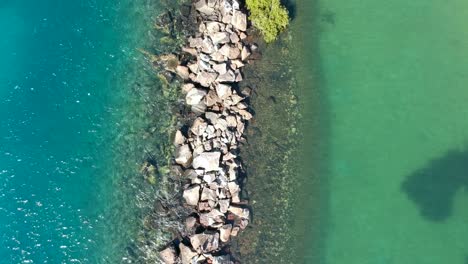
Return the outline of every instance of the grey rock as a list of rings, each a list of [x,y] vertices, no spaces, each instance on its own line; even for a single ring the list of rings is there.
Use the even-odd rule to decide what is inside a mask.
[[[183,196],[183,197],[188,205],[195,206],[198,204],[200,196],[200,185],[199,187],[198,185],[185,190],[184,189]]]
[[[239,230],[240,232],[240,228],[237,226],[236,226],[232,228],[231,232],[231,236],[235,237],[236,235],[237,237]]]

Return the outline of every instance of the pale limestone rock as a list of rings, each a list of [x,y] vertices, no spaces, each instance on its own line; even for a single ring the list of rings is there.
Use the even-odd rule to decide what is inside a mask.
[[[219,75],[216,80],[218,82],[235,82],[236,78],[235,74],[231,69],[224,74]]]
[[[211,200],[215,201],[217,200],[217,196],[216,191],[206,187],[204,187],[202,191],[201,200],[202,201]],[[207,183],[210,183],[214,181],[212,180],[210,180],[212,181]],[[206,174],[205,176],[209,175],[210,174]],[[205,177],[204,178],[205,180]]]
[[[219,163],[221,155],[221,153],[219,152],[204,152],[195,157],[192,164],[194,168],[199,169],[197,168],[202,168],[206,170],[207,171],[214,171],[219,169]]]
[[[226,84],[217,84],[216,89],[216,91],[218,95],[221,99],[224,99],[228,97],[232,94],[232,90],[231,86],[230,86]]]
[[[190,73],[188,67],[179,65],[178,67],[177,65],[176,71],[179,76],[183,79],[185,80],[189,79],[189,75]]]
[[[232,228],[231,232],[231,236],[235,237],[236,235],[237,237],[239,230],[240,232],[240,228],[237,226],[236,226]]]
[[[182,145],[184,144],[186,139],[185,137],[180,130],[177,130],[177,131],[174,138],[174,145],[179,146],[177,145]]]
[[[212,69],[216,72],[221,75],[226,73],[227,71],[227,67],[226,63],[222,63],[218,64],[214,64],[212,67]]]
[[[220,229],[220,240],[223,242],[228,242],[230,239],[231,234],[232,226],[231,224],[225,224],[227,225],[223,225]]]
[[[205,14],[206,15],[212,15],[214,13],[215,9],[209,6],[206,0],[200,0],[194,4],[195,9],[201,13]]]
[[[206,96],[207,92],[204,90],[196,88],[193,88],[187,93],[186,98],[186,103],[189,105],[196,105]]]
[[[249,217],[249,210],[245,208],[242,208],[237,206],[231,205],[228,209],[228,211],[237,216],[241,218],[248,219]]]
[[[217,250],[219,246],[219,233],[211,234],[205,233],[201,233],[203,234],[196,234],[190,237],[190,241],[193,248],[198,252],[202,253],[206,253]]]
[[[246,14],[242,13],[244,12],[238,11],[237,10],[233,12],[231,23],[235,29],[242,31],[246,31],[247,27],[247,19]]]
[[[217,33],[210,34],[210,39],[211,37],[212,42],[214,45],[227,43],[230,41],[230,37],[229,33],[225,32],[215,32]]]
[[[201,83],[199,84],[205,87],[208,87],[215,81],[218,76],[218,74],[217,73],[207,72],[200,72],[197,74],[196,81],[196,82]]]
[[[187,246],[182,243],[180,243],[179,246],[181,260],[182,264],[192,264],[192,259],[198,255],[198,254],[191,249],[191,248]]]
[[[159,255],[164,264],[173,264],[177,263],[177,258],[178,258],[174,248],[173,247],[169,247],[159,252]]]
[[[241,60],[244,61],[251,55],[251,53],[248,47],[246,46],[245,45],[242,49],[241,54]]]
[[[188,205],[195,206],[198,204],[200,196],[200,185],[199,187],[198,185],[185,190],[184,189],[183,196],[183,197]]]
[[[180,146],[176,149],[175,156],[175,162],[178,164],[183,166],[184,167],[189,167],[192,160],[192,153],[189,146],[186,144],[184,145]]]
[[[206,227],[219,227],[223,225],[224,221],[225,215],[218,210],[216,209],[214,209],[209,212],[205,213],[200,213],[200,224],[201,224]]]

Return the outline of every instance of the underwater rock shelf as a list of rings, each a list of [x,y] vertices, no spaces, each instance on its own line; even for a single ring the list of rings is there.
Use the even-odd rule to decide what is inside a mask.
[[[246,32],[248,28],[247,16],[236,0],[201,0],[191,5],[196,11],[196,20],[198,24],[198,32],[188,38],[187,44],[182,48],[182,52],[191,58],[180,62],[175,71],[184,82],[182,86],[186,105],[191,109],[185,118],[189,121],[176,132],[174,143],[176,147],[175,156],[175,163],[183,169],[184,182],[183,191],[184,206],[193,211],[184,221],[184,232],[160,252],[160,258],[165,263],[235,263],[234,259],[229,252],[230,240],[248,225],[250,212],[245,203],[240,198],[240,176],[242,172],[242,165],[238,157],[240,143],[246,140],[243,135],[246,124],[252,117],[246,100],[250,93],[248,88],[240,93],[238,83],[242,81],[242,68],[256,49],[256,45],[248,43]]]

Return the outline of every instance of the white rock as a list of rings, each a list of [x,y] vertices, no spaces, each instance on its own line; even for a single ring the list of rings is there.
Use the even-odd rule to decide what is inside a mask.
[[[183,167],[187,167],[190,166],[190,163],[192,159],[192,153],[189,146],[186,144],[181,146],[180,146],[176,149],[175,154],[175,159],[176,163],[182,165]]]
[[[194,168],[199,169],[197,168],[202,168],[206,170],[207,171],[214,171],[219,169],[219,165],[221,154],[220,152],[204,152],[195,157],[192,164]]]
[[[207,92],[204,90],[196,88],[193,88],[187,93],[186,98],[186,103],[189,105],[196,105],[206,96]]]
[[[232,16],[231,24],[238,30],[242,31],[246,31],[247,27],[247,20],[246,15],[242,12],[237,10],[233,12],[233,18]]]
[[[206,0],[200,0],[194,4],[195,9],[200,12],[207,15],[212,15],[214,11],[214,8],[210,7],[209,6]]]
[[[176,71],[179,76],[183,79],[185,80],[189,79],[189,73],[190,75],[188,67],[179,65],[178,67],[177,65]]]
[[[217,84],[216,89],[216,91],[218,95],[221,99],[224,99],[228,97],[232,94],[232,91],[231,86],[230,86],[226,84]]]
[[[228,209],[228,211],[237,216],[241,218],[248,219],[249,217],[249,210],[245,208],[242,208],[237,206],[231,205]]]
[[[199,84],[205,87],[209,87],[216,79],[218,75],[217,73],[207,72],[199,72],[196,77],[196,82],[201,83]]]
[[[200,186],[197,185],[197,186],[184,190],[183,197],[188,205],[195,206],[198,204],[200,196]]]
[[[203,233],[201,234],[196,234],[191,237],[190,236],[190,241],[194,249],[201,253],[206,253],[217,250],[219,246],[219,233],[211,234]]]
[[[230,41],[230,37],[229,33],[225,32],[218,32],[216,33],[210,34],[210,39],[211,37],[212,42],[214,45],[227,43]]]
[[[192,264],[192,260],[195,256],[199,255],[191,249],[192,248],[186,246],[182,243],[179,244],[180,255],[182,263],[183,264]]]
[[[186,139],[185,137],[180,130],[177,130],[176,134],[175,135],[174,141],[174,145],[176,145],[176,146],[184,144]]]
[[[231,224],[225,224],[227,225],[223,225],[220,229],[220,240],[223,242],[228,242],[230,238],[231,234],[232,226]]]
[[[248,47],[246,46],[245,45],[242,49],[241,54],[241,60],[244,61],[251,55],[251,53]]]

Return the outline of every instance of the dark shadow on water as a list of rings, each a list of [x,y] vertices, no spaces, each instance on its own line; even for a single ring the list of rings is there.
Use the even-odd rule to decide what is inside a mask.
[[[458,190],[468,187],[468,151],[450,151],[442,157],[432,160],[424,167],[416,171],[409,175],[402,185],[402,190],[408,195],[409,199],[415,203],[419,207],[421,215],[426,219],[432,221],[441,222],[452,216],[454,196]]]
[[[295,19],[296,15],[296,6],[294,2],[290,0],[281,0],[281,4],[288,10],[290,19],[293,20]]]

